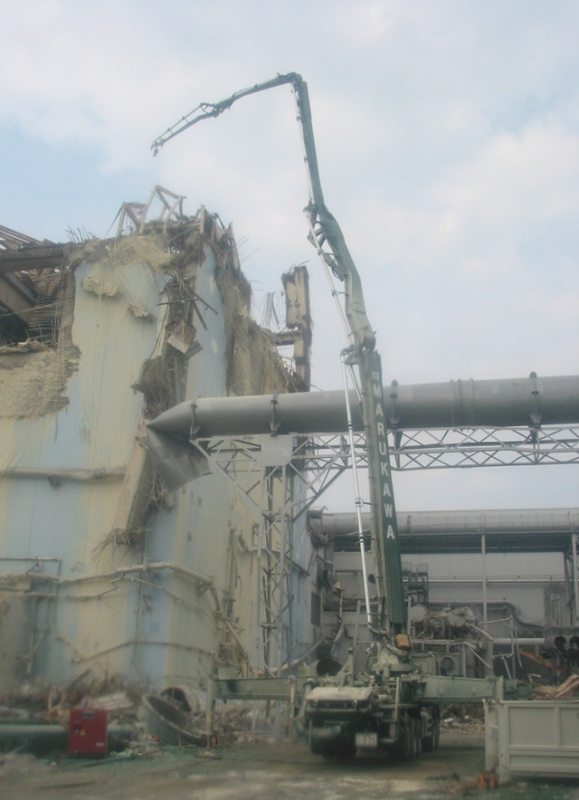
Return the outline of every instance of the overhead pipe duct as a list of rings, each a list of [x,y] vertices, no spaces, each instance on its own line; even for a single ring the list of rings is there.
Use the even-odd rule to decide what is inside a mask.
[[[485,536],[485,552],[567,552],[571,550],[571,538],[579,529],[579,508],[545,509],[397,512],[402,553],[482,552],[482,536]],[[356,546],[357,516],[351,512],[331,512],[324,510],[311,510],[308,515],[308,525],[316,534],[333,538],[341,549],[349,549],[348,544],[351,539],[353,550]],[[363,513],[362,518],[363,527],[368,531],[371,524],[370,513]]]
[[[575,508],[568,509],[472,510],[465,511],[461,510],[398,512],[398,525],[401,530],[405,528],[410,532],[428,535],[445,531],[463,535],[469,533],[520,533],[525,534],[543,531],[572,533],[579,530],[579,510]],[[322,534],[343,535],[356,529],[357,519],[354,512],[331,512],[323,510],[311,512],[312,522]],[[366,512],[362,514],[364,527],[370,527],[371,514]]]
[[[537,378],[533,375],[528,378],[493,380],[461,380],[439,383],[401,386],[394,382],[384,389],[389,429],[417,429],[467,427],[516,427],[545,424],[550,425],[579,423],[579,376]],[[344,392],[340,391],[317,392],[236,397],[202,398],[183,402],[163,413],[149,424],[149,429],[181,439],[276,433],[335,433],[347,431],[347,416]],[[352,390],[351,397],[354,427],[362,431],[362,420],[356,394]]]

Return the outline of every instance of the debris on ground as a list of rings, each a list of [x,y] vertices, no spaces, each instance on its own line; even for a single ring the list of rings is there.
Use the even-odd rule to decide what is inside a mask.
[[[40,680],[29,681],[0,697],[0,724],[7,722],[61,724],[68,726],[70,708],[105,708],[109,721],[119,722],[136,721],[137,711],[143,693],[135,687],[125,687],[121,678],[116,677],[99,680],[92,677],[90,671],[86,671],[74,679],[63,688]]]
[[[65,751],[71,708],[106,709],[109,738],[109,759],[145,759],[157,756],[167,747],[194,748],[198,753],[213,747],[241,747],[254,745],[269,739],[274,731],[279,731],[280,725],[276,725],[274,704],[236,702],[218,703],[214,709],[211,734],[207,735],[206,696],[204,692],[183,687],[172,687],[157,695],[146,694],[138,687],[125,685],[119,677],[96,681],[88,671],[78,676],[64,688],[40,681],[27,682],[0,697],[0,730],[13,735],[16,726],[18,740],[5,738],[4,749],[18,748],[17,753],[45,754],[51,747],[56,753]],[[42,733],[42,746],[34,739]]]
[[[47,765],[41,763],[34,757],[28,754],[23,754],[16,752],[10,752],[12,753],[0,754],[0,778],[8,776],[16,776],[18,775],[27,776],[36,771],[50,769]]]
[[[498,778],[494,773],[490,772],[481,772],[477,777],[475,781],[475,787],[483,791],[487,791],[497,789],[499,785]]]
[[[441,710],[440,724],[442,729],[452,730],[456,729],[462,732],[475,733],[484,733],[485,728],[484,723],[484,710],[482,706],[472,704],[466,705],[452,704]]]

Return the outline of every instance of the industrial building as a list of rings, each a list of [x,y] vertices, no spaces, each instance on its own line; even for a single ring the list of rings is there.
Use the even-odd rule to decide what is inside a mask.
[[[276,675],[321,657],[340,661],[351,647],[361,662],[370,641],[361,618],[360,557],[353,519],[318,510],[324,490],[351,466],[344,451],[343,393],[309,393],[311,328],[307,272],[299,267],[282,276],[287,314],[283,331],[264,330],[251,318],[251,289],[240,267],[232,230],[203,208],[193,217],[184,216],[181,198],[157,186],[150,201],[161,202],[161,216],[149,220],[151,203],[123,205],[116,237],[104,241],[79,235],[66,245],[40,241],[0,227],[0,648],[0,693],[33,679],[63,685],[87,674],[156,689],[184,685],[202,689],[215,671],[236,676]],[[420,646],[437,648],[445,672],[479,674],[486,669],[517,671],[519,638],[536,657],[558,636],[565,637],[558,654],[569,653],[578,619],[577,509],[433,514],[398,511],[412,632]],[[397,466],[464,466],[465,455],[483,469],[489,452],[512,463],[579,462],[579,377],[531,379],[414,387],[391,387],[393,454]],[[508,554],[544,553],[540,571],[534,562],[508,561]],[[420,430],[445,431],[433,445],[417,447]],[[238,406],[219,405],[217,398],[239,398]],[[475,429],[487,432],[475,442]]]
[[[0,521],[0,685],[3,692],[32,677],[63,684],[86,671],[156,686],[171,682],[201,685],[216,663],[244,664],[248,645],[255,637],[253,608],[256,582],[255,535],[260,518],[219,475],[207,475],[174,496],[155,476],[144,443],[144,422],[185,397],[304,389],[304,379],[283,365],[271,334],[260,329],[249,316],[250,287],[240,270],[231,231],[205,210],[190,219],[169,211],[169,216],[127,236],[62,245],[36,241],[2,228],[0,381],[2,446]],[[130,204],[123,220],[144,219],[144,209]],[[307,626],[295,634],[305,642],[312,636]],[[304,575],[309,553],[304,529]],[[303,341],[299,329],[292,339]]]

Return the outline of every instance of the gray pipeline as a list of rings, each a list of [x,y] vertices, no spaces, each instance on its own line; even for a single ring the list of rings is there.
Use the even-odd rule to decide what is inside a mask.
[[[418,429],[468,427],[511,427],[579,423],[579,376],[490,380],[461,380],[439,383],[402,386],[395,384],[384,387],[387,421],[390,429]],[[317,392],[236,397],[202,398],[183,402],[164,412],[149,424],[149,429],[180,439],[276,433],[338,433],[347,431],[346,405],[343,391]],[[356,395],[352,390],[351,397],[355,428],[362,429],[362,420]]]

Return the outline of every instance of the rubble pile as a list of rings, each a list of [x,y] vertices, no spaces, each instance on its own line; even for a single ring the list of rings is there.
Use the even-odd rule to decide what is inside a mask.
[[[452,704],[441,710],[440,724],[442,730],[454,731],[468,733],[483,733],[485,729],[484,722],[484,710],[482,706],[478,705],[464,705]]]
[[[252,744],[261,740],[271,731],[273,724],[267,703],[263,702],[256,703],[230,703],[218,706],[215,711],[213,729],[220,745],[229,746],[244,744]]]
[[[266,703],[252,703],[234,702],[217,704],[212,717],[211,734],[207,735],[207,719],[204,693],[188,691],[187,696],[175,696],[171,690],[157,695],[146,694],[135,686],[125,686],[119,677],[96,680],[88,673],[84,673],[65,687],[59,687],[39,681],[31,681],[0,697],[0,740],[4,739],[1,731],[14,731],[14,725],[18,726],[19,738],[25,752],[35,752],[34,739],[40,726],[61,732],[61,738],[54,740],[54,748],[57,752],[63,745],[68,730],[71,708],[106,709],[109,734],[109,749],[116,758],[152,757],[160,754],[168,747],[191,747],[202,749],[216,746],[229,747],[256,744],[273,731],[272,708]],[[151,717],[151,700],[159,713],[156,720]]]
[[[125,723],[136,721],[141,692],[133,687],[125,688],[121,679],[117,677],[96,680],[87,672],[73,680],[66,687],[58,687],[39,680],[24,683],[15,690],[0,696],[0,725],[11,722],[24,723],[39,723],[68,725],[70,709],[76,707],[90,708],[95,707],[106,709],[109,722]]]

